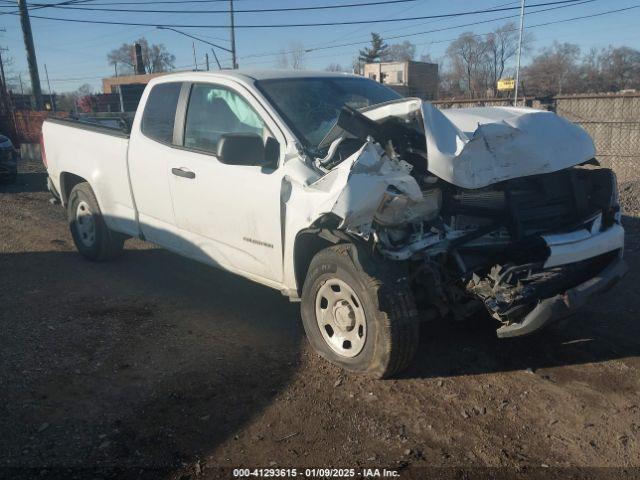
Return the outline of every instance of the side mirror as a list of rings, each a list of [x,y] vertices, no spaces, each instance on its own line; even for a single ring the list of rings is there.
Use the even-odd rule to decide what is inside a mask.
[[[276,169],[278,166],[279,157],[280,153],[280,144],[276,139],[272,137],[268,137],[265,143],[265,162],[262,167],[273,169]]]
[[[266,146],[260,135],[252,133],[231,133],[227,134],[223,134],[218,141],[217,148],[217,156],[218,160],[225,164],[244,166],[259,166],[273,168],[277,166],[279,150],[279,143],[274,139],[267,139]]]

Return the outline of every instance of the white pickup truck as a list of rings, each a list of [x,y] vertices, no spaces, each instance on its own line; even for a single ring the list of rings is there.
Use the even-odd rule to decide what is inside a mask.
[[[44,122],[42,151],[48,171],[50,188],[66,208],[73,238],[80,253],[93,261],[116,257],[128,237],[141,238],[193,259],[224,269],[276,289],[301,304],[302,321],[310,343],[320,355],[343,368],[381,378],[396,374],[409,364],[417,348],[420,321],[453,321],[484,309],[496,323],[498,337],[523,336],[572,313],[591,296],[611,287],[627,270],[622,257],[624,239],[614,173],[596,162],[593,142],[582,129],[552,113],[523,108],[478,108],[442,111],[419,99],[402,97],[378,82],[341,73],[230,72],[169,74],[149,82],[129,132],[68,120],[51,119]]]

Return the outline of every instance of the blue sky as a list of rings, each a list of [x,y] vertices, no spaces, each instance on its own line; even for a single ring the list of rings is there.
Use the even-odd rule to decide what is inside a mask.
[[[31,18],[43,91],[48,92],[43,66],[46,62],[53,91],[72,91],[85,82],[100,89],[100,78],[114,74],[105,56],[111,49],[144,36],[152,43],[164,43],[176,57],[176,67],[183,70],[193,68],[192,40],[175,33],[144,26],[124,26],[71,23]],[[308,48],[355,42],[366,42],[371,31],[380,32],[384,37],[410,34],[518,14],[517,10],[454,18],[339,26],[307,27],[280,29],[237,29],[236,38],[239,64],[241,68],[272,68],[276,66],[278,52],[297,42]],[[399,18],[442,14],[504,6],[517,6],[520,1],[494,0],[420,0],[412,2],[366,7],[282,13],[236,13],[236,24],[303,23]],[[555,41],[577,43],[586,53],[591,47],[624,46],[640,49],[640,7],[629,11],[531,29],[534,36],[533,53]],[[104,12],[45,8],[32,13],[54,17],[162,24],[227,24],[229,15],[194,13],[189,14]],[[535,14],[533,8],[528,11],[525,24],[532,25],[602,12],[640,4],[640,0],[594,0],[587,3]],[[498,20],[480,25],[406,37],[417,45],[417,56],[429,54],[436,59],[444,54],[449,40],[466,31],[485,33],[509,20]],[[21,73],[24,82],[28,81],[25,51],[18,16],[0,14],[0,25],[7,31],[0,33],[0,47],[9,49],[2,54],[13,59],[12,73]],[[348,68],[361,45],[309,52],[305,58],[305,68],[310,69],[324,69],[329,63],[339,63]],[[262,8],[359,3],[367,0],[235,0],[235,8]],[[184,31],[228,47],[229,28],[185,28]],[[225,8],[227,3],[214,1],[210,3],[176,4],[156,4],[147,8],[196,10]],[[195,42],[198,61],[201,65],[209,46]],[[143,0],[137,5],[110,6],[114,8],[143,8],[147,1]],[[229,54],[217,52],[223,64],[230,65]],[[542,3],[550,0],[527,0],[527,4]],[[118,0],[96,0],[92,3],[106,3]],[[0,8],[2,12],[13,11],[9,8]],[[388,42],[402,42],[403,38]]]

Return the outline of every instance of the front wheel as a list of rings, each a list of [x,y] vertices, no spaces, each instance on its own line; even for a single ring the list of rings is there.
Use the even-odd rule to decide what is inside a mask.
[[[416,353],[419,337],[419,325],[413,298],[406,278],[400,265],[381,261],[376,262],[367,254],[352,244],[340,244],[322,250],[313,258],[303,287],[301,309],[303,324],[310,343],[319,354],[331,362],[351,372],[366,374],[376,378],[386,378],[398,373],[407,367]]]
[[[96,261],[102,261],[111,259],[119,255],[122,251],[125,238],[122,234],[112,231],[106,225],[93,190],[88,183],[84,182],[78,184],[71,190],[67,204],[67,215],[73,239],[77,249],[86,258]]]

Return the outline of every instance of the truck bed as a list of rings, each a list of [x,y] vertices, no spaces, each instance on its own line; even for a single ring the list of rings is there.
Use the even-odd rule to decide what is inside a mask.
[[[49,118],[46,122],[56,123],[70,127],[77,128],[94,132],[128,139],[130,135],[130,132],[126,132],[120,128],[103,125],[94,122],[84,121],[80,119],[68,118]]]
[[[44,122],[42,130],[47,169],[52,183],[65,202],[71,186],[83,179],[89,182],[97,198],[107,225],[114,230],[133,234],[137,232],[134,203],[129,182],[128,161],[129,134],[117,128],[70,119],[49,119]]]

